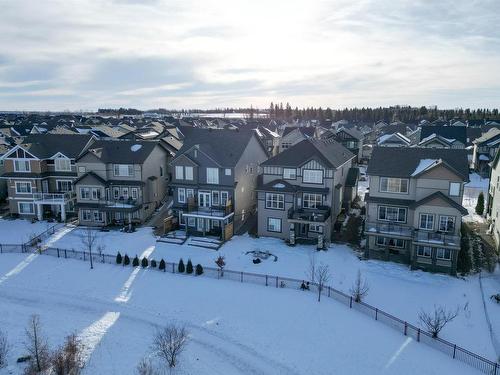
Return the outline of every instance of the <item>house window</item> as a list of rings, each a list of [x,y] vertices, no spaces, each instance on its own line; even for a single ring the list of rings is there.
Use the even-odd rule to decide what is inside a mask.
[[[296,178],[296,169],[294,168],[284,168],[283,171],[283,178],[286,179],[295,180]]]
[[[282,145],[282,149],[288,149],[291,145],[291,143],[285,142],[283,142]]]
[[[451,216],[440,216],[439,219],[439,231],[444,232],[454,232],[455,226],[455,217]]]
[[[34,212],[34,207],[33,203],[21,202],[18,203],[19,213],[22,214],[33,214]]]
[[[417,256],[424,257],[431,257],[432,249],[431,247],[427,246],[418,246],[417,249]]]
[[[91,191],[92,195],[92,199],[95,200],[99,200],[101,197],[101,192],[100,188],[92,188]]]
[[[86,173],[86,167],[84,166],[78,166],[78,173]]]
[[[408,193],[408,179],[395,178],[381,177],[380,180],[380,192],[399,193]]]
[[[120,196],[120,191],[119,187],[114,187],[113,190],[113,196],[115,200],[118,200]]]
[[[220,205],[223,206],[227,206],[228,200],[228,192],[226,191],[222,191],[220,194]]]
[[[134,175],[133,165],[123,164],[115,164],[114,167],[114,176],[119,176],[123,177],[132,176]]]
[[[69,159],[63,158],[59,158],[55,159],[55,170],[58,171],[71,171],[71,162]]]
[[[80,195],[81,199],[90,199],[90,188],[85,187],[81,187],[80,190]]]
[[[186,166],[185,169],[185,179],[188,180],[193,180],[193,167],[191,166]]]
[[[277,218],[268,218],[268,222],[267,229],[269,232],[281,232],[281,219]]]
[[[186,196],[189,200],[189,198],[193,198],[194,196],[194,190],[192,189],[186,189]]]
[[[322,195],[320,194],[316,194],[304,193],[303,196],[303,206],[304,208],[308,208],[315,209],[322,205]]]
[[[312,232],[319,233],[323,233],[323,225],[317,224],[309,224],[309,231]]]
[[[102,212],[95,210],[93,211],[94,221],[98,222],[102,222],[103,220],[103,216]]]
[[[208,168],[206,169],[207,173],[207,183],[210,184],[218,184],[219,182],[219,172],[218,168]]]
[[[31,183],[29,182],[17,182],[15,183],[16,189],[16,193],[24,194],[28,193],[31,193]]]
[[[90,221],[91,219],[91,211],[89,210],[82,210],[82,220],[85,221]]]
[[[391,247],[404,248],[405,246],[405,240],[392,238],[386,237],[377,236],[376,239],[376,244],[379,246],[387,247],[387,246]]]
[[[231,176],[231,170],[230,168],[226,168],[225,171],[225,175],[227,176]]]
[[[57,183],[57,191],[62,192],[67,192],[72,191],[72,181],[66,180],[58,180]]]
[[[420,214],[419,228],[421,229],[428,230],[432,230],[433,228],[434,215],[430,214]]]
[[[14,168],[15,172],[30,172],[30,162],[27,160],[15,160],[14,163]]]
[[[384,221],[400,222],[402,223],[406,222],[406,208],[395,207],[387,206],[379,206],[378,219]]]
[[[323,171],[321,170],[314,170],[304,169],[303,172],[303,182],[305,183],[322,184],[323,182]]]
[[[451,250],[449,249],[441,248],[437,248],[436,254],[436,258],[438,259],[445,260],[451,260]]]
[[[219,193],[218,191],[212,191],[212,205],[218,206],[220,202],[219,199],[220,194]]]
[[[183,180],[184,178],[184,167],[182,166],[175,166],[175,178],[179,180]]]
[[[188,217],[187,220],[187,225],[190,227],[194,227],[196,224],[196,219],[193,217]]]
[[[132,199],[137,200],[138,198],[138,189],[136,188],[131,188],[131,195]]]
[[[185,203],[186,201],[185,188],[178,188],[178,199],[179,203]]]
[[[123,189],[122,187],[122,195],[121,197],[125,200],[127,200],[129,197],[129,191],[128,187],[124,187]]]
[[[460,195],[460,183],[458,183],[452,182],[451,184],[450,182],[449,194],[450,196],[454,196],[456,197]]]
[[[284,208],[284,194],[266,193],[266,208],[271,209],[279,209],[283,210]]]

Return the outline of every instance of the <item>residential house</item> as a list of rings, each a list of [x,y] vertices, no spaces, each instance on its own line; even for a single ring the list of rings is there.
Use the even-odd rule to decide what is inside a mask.
[[[402,134],[400,133],[393,133],[391,134],[385,134],[379,137],[377,141],[377,145],[383,147],[406,147],[411,145],[411,140]]]
[[[229,239],[235,230],[241,227],[254,212],[256,207],[255,189],[257,184],[258,168],[260,163],[267,159],[267,152],[253,129],[241,130],[219,129],[209,129],[182,127],[181,130],[185,136],[183,145],[170,164],[172,176],[173,200],[173,212],[179,225],[186,230],[187,234],[196,235],[205,235],[210,234],[219,236],[222,241]]]
[[[467,141],[467,128],[464,126],[426,126],[421,128],[420,137],[418,144],[419,147],[434,148],[465,148]]]
[[[258,235],[282,238],[292,244],[302,241],[315,242],[321,248],[330,241],[333,225],[342,208],[347,206],[354,197],[352,187],[346,192],[345,188],[347,178],[356,179],[356,172],[351,172],[356,156],[339,143],[332,139],[306,139],[260,164],[263,171],[258,188]],[[355,185],[358,181],[350,181],[350,185]]]
[[[457,256],[460,249],[460,232],[462,216],[467,214],[467,210],[461,206],[464,188],[469,173],[466,150],[460,149],[394,148],[376,147],[373,152],[367,171],[369,178],[369,193],[365,197],[367,215],[365,225],[365,233],[367,237],[365,257],[396,261],[409,264],[415,269],[417,268],[454,274],[456,270]]]
[[[488,217],[490,220],[490,231],[493,236],[498,251],[500,247],[500,166],[499,162],[500,158],[500,150],[498,150],[496,155],[491,165],[491,172],[489,184],[488,196],[487,203],[488,201],[487,212]]]
[[[349,128],[343,127],[338,129],[336,133],[333,136],[334,139],[341,144],[350,151],[356,156],[355,162],[359,162],[362,158],[363,142],[363,134],[354,127]]]
[[[477,171],[483,176],[489,176],[490,171],[489,164],[495,157],[498,150],[500,146],[500,128],[495,127],[490,129],[480,137],[473,141],[473,145],[472,168]]]
[[[93,138],[89,135],[32,134],[26,137],[22,143],[14,147],[3,156],[4,166],[4,172],[0,178],[7,179],[9,207],[11,214],[27,217],[36,217],[40,220],[44,217],[50,216],[59,217],[62,221],[66,220],[67,216],[75,213],[75,203],[74,182],[77,177],[76,159],[89,145]]]
[[[147,141],[106,139],[93,142],[82,155],[77,158],[77,167],[78,177],[75,181],[75,190],[77,194],[77,206],[79,210],[79,224],[96,226],[117,225],[136,223],[142,223],[149,218],[164,200],[166,196],[168,179],[167,170],[170,153],[157,141]]]
[[[316,127],[312,126],[305,126],[297,127],[293,126],[285,127],[281,136],[279,148],[279,153],[302,141],[303,140],[313,138],[316,136]]]

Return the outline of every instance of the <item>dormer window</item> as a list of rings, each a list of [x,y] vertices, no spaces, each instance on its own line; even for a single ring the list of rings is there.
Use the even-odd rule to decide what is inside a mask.
[[[123,164],[114,164],[113,169],[114,167],[114,176],[126,177],[135,175],[134,174],[134,172],[133,165]]]
[[[30,166],[30,162],[27,160],[14,160],[14,168],[15,172],[29,172],[31,171]]]
[[[381,177],[380,180],[380,192],[397,193],[408,193],[408,179],[396,178]]]
[[[296,178],[296,169],[294,168],[284,168],[283,171],[283,177],[284,179],[295,180]]]
[[[71,171],[71,163],[70,159],[62,158],[58,158],[56,159],[55,160],[55,171]]]

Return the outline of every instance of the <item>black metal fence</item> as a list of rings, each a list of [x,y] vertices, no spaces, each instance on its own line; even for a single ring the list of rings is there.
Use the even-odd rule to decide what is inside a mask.
[[[35,246],[55,233],[56,227],[63,224],[58,223],[48,228],[48,229],[32,238],[30,238],[27,242],[23,244],[24,247]]]
[[[440,338],[433,338],[431,334],[384,311],[363,302],[355,302],[353,297],[331,287],[327,286],[322,288],[321,295],[335,300],[354,310],[358,311],[397,330],[403,334],[415,340],[426,344],[488,375],[500,375],[500,364],[489,360],[481,356]],[[296,279],[277,276],[259,274],[227,270],[221,270],[217,268],[204,267],[202,275],[195,277],[208,277],[229,280],[242,283],[250,283],[270,287],[300,290],[303,281]],[[42,254],[54,256],[61,258],[89,261],[91,256],[88,252],[50,247],[38,251]],[[116,256],[96,253],[92,255],[93,262],[116,264]],[[0,245],[0,249],[7,249],[3,252],[25,252],[31,249],[25,245]],[[178,273],[178,263],[165,262],[165,269],[159,270],[159,259],[156,268],[148,267],[163,272]],[[309,291],[319,294],[318,283],[309,283]],[[151,265],[151,259],[148,264]]]

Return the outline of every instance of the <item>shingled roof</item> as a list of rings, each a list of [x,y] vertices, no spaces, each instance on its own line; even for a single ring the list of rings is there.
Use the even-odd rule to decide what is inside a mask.
[[[339,143],[332,139],[322,139],[318,140],[314,139],[306,139],[296,144],[264,162],[260,165],[267,166],[289,166],[296,167],[315,157],[322,161],[328,167],[333,168],[337,168],[356,156]]]
[[[467,128],[463,126],[425,126],[421,128],[420,141],[424,140],[433,134],[440,136],[446,139],[453,139],[458,141],[466,145],[467,135]]]
[[[76,159],[80,153],[81,153],[92,138],[92,135],[68,134],[33,134],[26,137],[22,143],[21,146],[30,153],[40,159],[46,159],[53,156],[59,152],[72,159]]]
[[[367,175],[374,175],[390,177],[410,177],[415,174],[422,161],[429,160],[440,160],[453,169],[464,181],[468,181],[469,168],[467,156],[467,151],[463,149],[451,149],[413,148],[408,148],[374,147],[367,171]]]
[[[92,143],[84,154],[80,158],[90,153],[97,157],[104,163],[142,164],[151,153],[155,147],[159,145],[159,141],[118,140],[110,139],[98,140]]]

